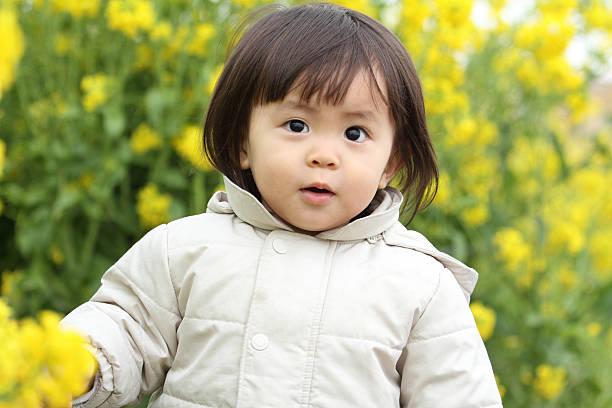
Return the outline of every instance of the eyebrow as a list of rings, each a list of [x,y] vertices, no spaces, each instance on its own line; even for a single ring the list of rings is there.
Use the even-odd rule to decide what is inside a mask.
[[[301,102],[290,100],[285,100],[281,102],[280,107],[281,109],[292,110],[296,109],[306,111],[310,113],[316,113],[317,109],[310,105]],[[344,116],[358,118],[363,120],[374,121],[375,119],[373,112],[366,110],[364,111],[350,111],[344,112]]]

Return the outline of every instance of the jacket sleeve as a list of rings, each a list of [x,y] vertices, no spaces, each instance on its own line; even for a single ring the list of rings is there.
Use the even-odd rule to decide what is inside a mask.
[[[151,231],[138,242],[114,265],[102,276],[102,284],[91,300],[75,309],[62,320],[62,325],[73,327],[88,337],[92,345],[97,349],[96,354],[99,364],[99,370],[92,395],[84,402],[78,401],[77,407],[117,407],[133,403],[143,394],[148,394],[160,386],[174,358],[177,346],[177,329],[181,319],[177,304],[177,299],[168,265],[167,250],[167,227],[163,225]]]
[[[502,407],[501,400],[487,353],[464,295],[451,272],[445,268],[441,268],[437,287],[418,320],[413,324],[410,336],[398,364],[398,369],[401,374],[401,389],[400,396],[401,406],[405,408],[429,408],[438,407],[451,408]]]

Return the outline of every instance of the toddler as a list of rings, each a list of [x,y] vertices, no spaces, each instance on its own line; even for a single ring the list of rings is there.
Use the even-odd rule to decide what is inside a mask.
[[[226,62],[207,111],[203,134],[206,154],[224,176],[226,192],[217,192],[208,204],[206,213],[174,221],[151,230],[103,275],[102,284],[91,300],[71,312],[62,322],[88,335],[100,366],[90,391],[73,402],[76,407],[116,407],[134,403],[141,395],[151,393],[150,408],[293,407],[334,408],[351,407],[502,407],[487,353],[467,304],[478,277],[475,271],[434,248],[421,234],[407,230],[398,220],[401,209],[411,217],[431,202],[438,176],[435,154],[427,130],[420,84],[409,56],[397,38],[377,21],[358,12],[330,4],[313,4],[269,10],[246,30]],[[397,175],[407,203],[401,208],[402,193],[387,184]]]

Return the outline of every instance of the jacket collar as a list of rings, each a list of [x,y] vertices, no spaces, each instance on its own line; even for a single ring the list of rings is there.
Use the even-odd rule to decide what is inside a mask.
[[[323,239],[343,241],[365,239],[379,235],[393,225],[399,219],[399,210],[402,200],[402,194],[391,186],[377,192],[374,203],[378,203],[370,214],[352,221],[346,225],[318,233],[315,237]],[[235,213],[239,218],[257,228],[268,230],[280,229],[290,231],[297,230],[273,214],[253,195],[235,184],[224,175],[225,192],[216,192],[207,205],[207,212],[226,213]]]
[[[438,250],[422,235],[415,231],[410,231],[397,222],[399,217],[399,210],[402,200],[401,192],[393,188],[388,187],[377,193],[372,204],[378,203],[369,215],[355,220],[344,226],[321,232],[314,237],[324,239],[342,241],[369,239],[384,239],[387,245],[398,246],[414,250],[433,257],[452,272],[459,284],[468,303],[477,281],[479,275],[476,271],[450,256]],[[274,215],[254,196],[224,177],[226,192],[220,191],[214,194],[207,206],[207,212],[235,214],[244,221],[258,228],[265,230],[273,230],[280,229],[295,232],[294,228]]]

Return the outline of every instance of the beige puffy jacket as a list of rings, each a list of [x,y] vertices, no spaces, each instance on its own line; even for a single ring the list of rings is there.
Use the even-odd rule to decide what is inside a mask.
[[[247,407],[310,407],[315,408],[372,407],[501,407],[501,401],[487,354],[467,304],[477,279],[477,272],[436,249],[418,233],[406,230],[397,220],[402,195],[391,187],[377,193],[378,206],[371,214],[344,226],[312,236],[299,233],[269,213],[253,196],[226,180],[227,193],[219,192],[209,201],[207,213],[182,219],[155,228],[131,248],[102,278],[102,285],[90,301],[74,310],[62,322],[87,334],[96,348],[100,367],[93,391],[76,406],[87,407],[114,407],[133,403],[140,395],[155,391],[149,406],[158,408]]]

